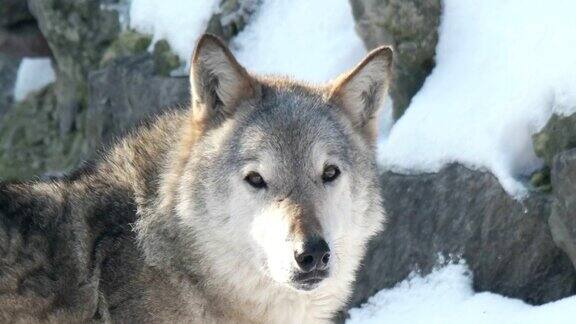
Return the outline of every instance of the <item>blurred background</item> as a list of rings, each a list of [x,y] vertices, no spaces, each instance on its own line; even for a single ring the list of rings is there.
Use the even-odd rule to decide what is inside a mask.
[[[183,0],[0,0],[0,180],[56,176],[70,171],[146,119],[168,109],[187,109],[189,98],[188,72],[190,56],[197,38],[204,32],[214,33],[227,42],[239,61],[254,73],[289,75],[313,83],[326,82],[355,65],[369,50],[384,44],[395,47],[395,59],[389,97],[382,111],[378,152],[384,201],[389,216],[388,229],[371,243],[365,264],[359,274],[349,314],[352,322],[423,323],[498,323],[504,320],[520,323],[573,323],[576,307],[576,257],[576,23],[576,2],[567,0]]]

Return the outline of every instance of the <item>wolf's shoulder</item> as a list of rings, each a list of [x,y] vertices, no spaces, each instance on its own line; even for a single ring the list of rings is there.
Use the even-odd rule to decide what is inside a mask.
[[[40,321],[51,319],[62,321],[93,318],[102,310],[99,294],[100,266],[115,249],[121,248],[118,244],[131,237],[130,224],[135,218],[134,204],[129,195],[107,188],[108,194],[104,195],[94,192],[92,197],[88,193],[92,190],[104,190],[107,184],[86,180],[63,178],[43,181],[9,182],[0,183],[0,321]]]

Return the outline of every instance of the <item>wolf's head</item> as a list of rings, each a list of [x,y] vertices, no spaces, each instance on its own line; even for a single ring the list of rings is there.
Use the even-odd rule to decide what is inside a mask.
[[[193,56],[190,76],[192,96],[192,125],[196,138],[179,185],[178,212],[183,222],[193,227],[195,239],[214,272],[224,268],[240,273],[248,268],[284,286],[303,291],[312,290],[331,280],[350,282],[361,258],[368,238],[381,229],[383,217],[374,152],[378,110],[386,93],[392,57],[392,50],[386,46],[374,50],[352,70],[324,86],[310,86],[283,78],[252,76],[237,62],[229,50],[216,37],[204,36],[199,42]]]

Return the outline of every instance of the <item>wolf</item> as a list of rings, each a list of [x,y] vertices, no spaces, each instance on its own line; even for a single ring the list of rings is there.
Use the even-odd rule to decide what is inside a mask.
[[[236,60],[224,43],[214,36],[204,34],[197,43],[192,59],[190,74],[191,100],[189,109],[172,110],[145,123],[110,147],[98,159],[63,177],[44,180],[0,183],[0,322],[105,322],[148,323],[175,322],[206,323],[329,323],[345,305],[369,238],[382,230],[385,217],[381,200],[375,154],[378,113],[387,90],[393,56],[390,46],[372,50],[357,66],[324,85],[311,85],[280,76],[259,76],[248,73]]]

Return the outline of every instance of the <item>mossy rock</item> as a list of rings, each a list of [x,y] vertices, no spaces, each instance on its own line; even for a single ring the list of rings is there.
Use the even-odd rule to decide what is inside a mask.
[[[549,167],[545,167],[533,173],[530,178],[530,183],[536,190],[547,193],[550,193],[552,190],[551,184],[550,169]]]
[[[132,30],[128,30],[121,33],[115,41],[113,41],[109,48],[104,52],[100,66],[103,66],[107,63],[116,58],[128,56],[141,53],[146,51],[150,45],[152,38],[148,35],[144,35]]]
[[[227,42],[231,40],[235,36],[244,29],[252,17],[259,8],[263,0],[221,0],[217,12],[212,16],[207,25],[206,32],[217,35],[222,39]]]
[[[551,117],[543,129],[532,136],[534,150],[537,156],[543,159],[546,166],[550,167],[554,156],[559,153],[576,147],[576,113],[568,116],[563,116],[555,114]]]
[[[156,74],[162,76],[169,76],[171,71],[179,67],[181,63],[178,56],[172,52],[169,43],[165,40],[161,40],[156,42],[154,46],[153,56],[155,69]]]
[[[84,155],[85,149],[83,134],[79,132],[74,132],[62,135],[59,130],[59,121],[57,117],[57,107],[54,86],[51,85],[30,96],[25,100],[14,105],[5,113],[0,121],[0,179],[24,179],[49,173],[55,173],[69,170],[76,166]],[[77,118],[83,118],[80,114]]]

